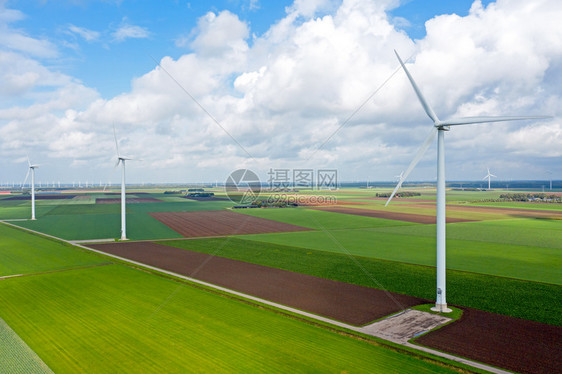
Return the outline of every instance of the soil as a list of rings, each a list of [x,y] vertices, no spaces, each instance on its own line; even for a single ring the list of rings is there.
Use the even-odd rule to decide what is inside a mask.
[[[130,198],[130,197],[126,199],[127,204],[128,203],[159,203],[163,201],[153,198]],[[121,202],[121,198],[96,198],[96,204],[116,204]]]
[[[221,198],[213,196],[203,197],[198,197],[182,196],[183,198],[191,200],[200,201],[227,201],[230,199],[225,198]]]
[[[412,306],[427,303],[427,300],[383,291],[375,289],[316,277],[298,273],[195,252],[150,242],[130,242],[89,245],[93,248],[150,265],[268,300],[354,325],[359,326]]]
[[[460,205],[447,205],[447,211],[480,213],[489,214],[496,214],[507,215],[515,217],[530,218],[557,219],[562,219],[562,210],[548,210],[526,209],[506,207],[488,207],[482,206]],[[427,205],[413,203],[411,204],[407,204],[408,207],[417,208],[427,208]]]
[[[313,209],[339,213],[357,215],[362,216],[380,218],[425,224],[435,224],[436,220],[435,216],[394,212],[352,208],[342,207],[319,207]],[[450,217],[446,217],[446,223],[471,222],[472,220]]]
[[[221,236],[228,235],[251,234],[281,232],[306,231],[311,229],[308,228],[242,214],[229,211],[197,211],[195,212],[162,212],[148,213],[153,217],[180,234],[185,237]]]
[[[36,194],[35,197],[36,200],[49,200],[68,199],[72,199],[77,195],[63,194],[46,195],[40,194]],[[31,200],[31,196],[29,195],[25,195],[27,196],[15,196],[3,199],[4,200]]]
[[[457,321],[416,339],[416,343],[436,349],[517,372],[526,373],[561,373],[560,359],[562,355],[562,327],[559,327],[491,313],[463,307],[463,316]]]
[[[127,195],[137,195],[148,194],[148,192],[126,192]],[[121,192],[104,192],[104,195],[121,195]]]

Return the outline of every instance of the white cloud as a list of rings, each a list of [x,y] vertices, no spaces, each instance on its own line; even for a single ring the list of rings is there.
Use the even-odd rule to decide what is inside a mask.
[[[394,1],[345,0],[341,3],[320,0],[311,2],[297,1],[287,9],[287,15],[249,45],[250,27],[231,12],[208,13],[201,17],[189,36],[176,39],[176,45],[189,46],[193,50],[178,58],[162,57],[160,66],[133,80],[131,91],[106,100],[66,75],[56,73],[37,62],[10,51],[21,62],[1,75],[6,83],[0,93],[20,95],[33,103],[6,107],[0,113],[0,155],[17,154],[24,147],[43,149],[46,156],[103,172],[114,152],[111,126],[114,122],[122,140],[122,152],[147,160],[141,167],[130,166],[130,175],[151,175],[165,181],[213,179],[241,166],[264,170],[274,167],[337,167],[342,178],[391,179],[406,167],[431,126],[403,72],[398,71],[331,140],[318,149],[398,67],[393,48],[405,58],[414,53],[407,65],[438,116],[552,114],[552,120],[456,127],[447,136],[449,178],[481,178],[483,164],[507,165],[516,173],[515,160],[544,157],[550,168],[562,174],[561,166],[551,160],[561,156],[561,85],[553,84],[562,74],[562,29],[558,22],[562,15],[562,5],[555,1],[500,0],[485,7],[476,0],[468,16],[442,15],[427,21],[427,37],[418,41],[411,40],[385,12],[396,5]],[[435,172],[434,151],[429,151],[411,179],[432,179]],[[148,30],[125,24],[114,34],[115,40],[148,36]],[[538,177],[531,170],[519,171],[521,178]],[[34,89],[51,81],[48,92]],[[0,54],[0,67],[11,59]],[[244,148],[239,147],[220,126],[230,133]],[[199,105],[215,117],[210,118]],[[194,97],[195,103],[182,89]]]
[[[78,35],[84,39],[89,42],[99,39],[100,35],[100,33],[96,31],[87,29],[88,28],[79,27],[74,25],[70,25],[68,29],[73,33]]]
[[[224,11],[217,14],[210,12],[200,18],[195,31],[196,37],[190,44],[196,53],[204,57],[231,58],[236,55],[245,54],[248,50],[248,46],[245,40],[249,35],[249,31],[247,25],[236,16],[228,11]]]
[[[138,39],[142,39],[147,38],[151,35],[147,28],[135,25],[131,25],[126,23],[120,26],[116,31],[112,33],[112,35],[115,41],[120,42],[124,41],[129,38]]]

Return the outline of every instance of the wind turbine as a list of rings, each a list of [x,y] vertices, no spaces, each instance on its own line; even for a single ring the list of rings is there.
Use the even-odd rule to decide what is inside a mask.
[[[35,164],[31,164],[31,163],[28,156],[27,160],[28,164],[28,169],[23,185],[25,185],[25,184],[30,173],[31,173],[31,220],[36,220],[35,213],[35,169],[39,167],[39,165]]]
[[[132,160],[129,157],[123,156],[119,153],[118,141],[116,136],[115,127],[113,127],[114,135],[117,157],[117,162],[115,165],[116,168],[121,162],[122,166],[122,171],[121,194],[121,240],[127,240],[126,233],[126,198],[125,175],[125,160]]]
[[[489,168],[487,168],[487,174],[483,179],[483,180],[488,179],[488,190],[491,190],[491,177],[498,177],[492,174],[491,175]]]
[[[388,200],[385,206],[387,206],[404,181],[420,160],[433,141],[438,134],[437,160],[437,191],[436,214],[437,248],[437,284],[436,305],[431,309],[440,312],[451,312],[451,309],[447,308],[446,295],[446,281],[445,277],[446,261],[446,238],[445,231],[446,215],[445,208],[446,204],[445,193],[445,166],[444,133],[450,130],[450,126],[492,122],[519,120],[539,119],[550,118],[546,116],[513,116],[491,117],[486,116],[476,117],[467,117],[442,121],[437,116],[428,103],[398,54],[394,51],[416,94],[420,102],[426,113],[433,122],[433,127],[430,133],[416,154],[413,160],[404,173]]]

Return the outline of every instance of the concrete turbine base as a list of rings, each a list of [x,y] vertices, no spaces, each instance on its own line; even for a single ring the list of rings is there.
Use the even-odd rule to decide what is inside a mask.
[[[436,312],[444,313],[448,313],[452,312],[452,309],[448,308],[447,305],[448,304],[437,304],[437,302],[435,306],[431,308],[431,311]]]

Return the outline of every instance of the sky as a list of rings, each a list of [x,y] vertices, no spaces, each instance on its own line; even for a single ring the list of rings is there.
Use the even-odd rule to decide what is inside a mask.
[[[184,183],[225,181],[231,172],[244,167],[253,170],[265,181],[274,170],[337,170],[339,181],[389,181],[405,170],[432,127],[393,52],[397,50],[439,118],[492,115],[549,115],[548,119],[453,127],[445,136],[447,180],[482,180],[488,169],[501,180],[562,178],[562,23],[562,2],[555,0],[440,1],[404,0],[225,0],[221,1],[139,0],[0,0],[0,185],[23,182],[27,169],[27,157],[37,165],[36,180],[45,183],[119,183],[121,171],[116,167],[115,129],[120,154],[136,159],[127,162],[128,183]],[[436,180],[436,147],[434,143],[407,180]]]

